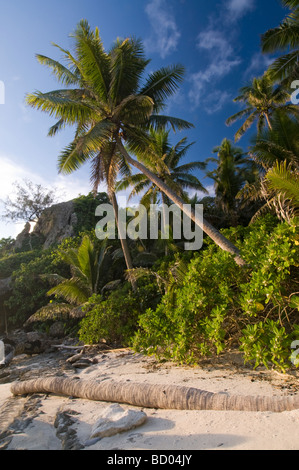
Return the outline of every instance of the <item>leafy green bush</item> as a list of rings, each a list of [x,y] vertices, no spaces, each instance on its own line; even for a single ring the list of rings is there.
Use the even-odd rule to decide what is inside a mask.
[[[39,251],[31,253],[33,259],[30,260],[30,253],[23,253],[21,258],[24,262],[13,272],[12,279],[12,292],[10,298],[6,301],[6,305],[9,310],[8,322],[10,326],[17,326],[21,325],[32,315],[39,309],[47,304],[49,300],[46,294],[49,289],[49,283],[44,280],[41,275],[54,272],[65,276],[69,269],[57,255],[55,251],[52,253],[50,249],[41,252]],[[25,255],[29,256],[27,261]]]
[[[294,292],[299,263],[298,242],[298,225],[279,224],[270,215],[248,227],[239,227],[225,230],[225,235],[238,245],[248,265],[244,268],[237,266],[229,254],[217,248],[214,244],[207,242],[204,250],[194,255],[190,263],[182,286],[176,288],[174,293],[166,293],[156,309],[148,309],[139,319],[139,329],[134,338],[133,345],[137,350],[183,362],[195,362],[199,355],[218,354],[231,344],[242,346],[246,360],[255,360],[255,366],[272,364],[282,370],[289,364],[288,359],[291,354],[291,340],[298,318],[298,309],[294,307]],[[253,329],[259,337],[251,341]]]
[[[240,340],[241,344],[240,349],[244,351],[244,358],[245,362],[251,361],[255,361],[254,369],[255,368],[262,364],[266,367],[268,367],[269,363],[273,364],[280,370],[285,371],[290,358],[290,339],[284,327],[281,327],[280,322],[267,319],[265,321],[261,321],[252,325],[248,325],[243,331],[243,335]]]
[[[41,250],[31,251],[27,252],[11,254],[0,259],[0,279],[7,278],[11,276],[13,272],[20,268],[23,263],[27,264],[28,263],[41,255]]]
[[[99,193],[96,197],[91,193],[85,197],[84,195],[80,196],[74,200],[74,210],[77,216],[77,223],[74,228],[76,236],[83,232],[90,231],[94,231],[98,220],[95,215],[96,207],[101,204],[105,204],[110,203],[107,193]]]
[[[156,306],[161,297],[157,296],[157,287],[154,283],[139,287],[138,291],[133,293],[128,285],[126,285],[120,289],[112,292],[106,299],[100,295],[93,295],[82,309],[87,313],[81,322],[79,333],[79,339],[88,344],[97,344],[99,340],[104,339],[109,343],[127,346],[131,344],[131,337],[135,334],[139,316],[150,304]]]

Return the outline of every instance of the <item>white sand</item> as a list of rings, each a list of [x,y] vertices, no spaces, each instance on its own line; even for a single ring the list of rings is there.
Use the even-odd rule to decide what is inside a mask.
[[[83,449],[90,450],[176,450],[299,450],[299,410],[280,413],[262,412],[214,411],[187,411],[144,409],[148,417],[146,423],[136,429],[101,440]],[[168,363],[159,364],[154,358],[146,358],[140,355],[134,355],[130,350],[112,352],[106,355],[98,354],[98,363],[82,370],[76,369],[73,374],[85,379],[104,377],[122,381],[127,381],[187,385],[214,392],[247,395],[284,395],[299,393],[298,372],[289,375],[267,370],[255,371],[241,367],[235,360],[229,360],[225,363],[207,364],[197,367],[178,367]],[[48,395],[41,398],[40,405],[32,422],[21,432],[12,433],[7,449],[50,450],[61,449],[61,442],[58,438],[53,424],[58,410],[70,410],[76,411],[74,428],[81,443],[86,443],[89,439],[92,426],[97,418],[98,410],[109,405],[105,403]],[[4,410],[16,400],[21,404],[27,399],[13,399],[10,393],[10,384],[2,384],[0,388],[0,433],[1,429],[1,416],[7,420]]]

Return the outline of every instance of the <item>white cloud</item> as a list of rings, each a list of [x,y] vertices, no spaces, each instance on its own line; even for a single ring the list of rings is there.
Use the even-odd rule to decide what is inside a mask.
[[[215,87],[215,83],[230,73],[232,69],[241,63],[241,59],[236,56],[233,48],[225,36],[225,34],[218,30],[212,29],[208,29],[199,34],[198,39],[198,46],[199,50],[207,52],[209,63],[205,69],[190,75],[189,79],[192,85],[188,96],[195,106],[198,106],[205,95],[212,95],[209,92],[209,88]],[[223,96],[227,98],[228,94],[223,91]],[[225,102],[224,98],[222,98],[222,104],[226,103]]]
[[[273,61],[273,59],[265,55],[260,52],[257,52],[252,56],[251,61],[247,69],[246,69],[244,73],[244,77],[247,79],[251,79],[252,78],[258,74],[262,75],[269,66]]]
[[[178,29],[175,19],[172,13],[167,8],[166,0],[151,0],[146,6],[145,10],[153,30],[152,36],[144,41],[145,46],[151,51],[157,51],[163,59],[172,52],[176,50],[181,34]]]
[[[231,20],[235,21],[243,16],[254,8],[255,4],[255,0],[228,0],[226,7],[229,14],[230,20]]]
[[[225,91],[217,90],[215,90],[215,91],[206,97],[204,101],[205,109],[207,113],[211,115],[221,110],[225,104],[232,101],[232,95]]]

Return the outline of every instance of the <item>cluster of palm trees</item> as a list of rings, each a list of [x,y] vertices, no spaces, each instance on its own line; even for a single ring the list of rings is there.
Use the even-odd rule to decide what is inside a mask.
[[[209,161],[183,164],[181,160],[192,145],[185,137],[175,145],[170,145],[170,130],[187,130],[194,126],[185,120],[162,114],[167,99],[176,92],[184,77],[184,67],[179,64],[165,67],[146,75],[147,60],[141,41],[134,39],[117,40],[109,50],[105,51],[97,27],[93,32],[87,21],[81,20],[72,36],[74,47],[73,53],[55,44],[63,55],[65,65],[48,57],[37,55],[38,62],[49,67],[64,88],[46,93],[38,92],[26,95],[27,104],[56,118],[56,123],[49,129],[49,135],[53,136],[66,126],[75,126],[74,140],[62,151],[57,162],[60,173],[68,174],[76,170],[88,161],[91,163],[91,183],[95,193],[101,181],[105,182],[117,221],[118,207],[116,193],[122,189],[132,188],[131,196],[142,194],[141,203],[158,202],[173,202],[220,247],[232,254],[237,264],[244,264],[239,250],[213,226],[206,220],[197,220],[196,212],[184,203],[189,201],[186,189],[206,192],[203,184],[191,173],[197,169],[203,170]],[[245,108],[227,120],[228,125],[245,116],[245,121],[235,135],[236,142],[257,121],[257,133],[252,146],[247,154],[226,138],[215,150],[217,169],[206,174],[215,181],[215,204],[233,220],[244,203],[253,199],[264,199],[264,206],[279,208],[287,219],[298,202],[298,106],[290,104],[289,81],[295,77],[298,71],[299,49],[299,0],[282,0],[283,4],[293,10],[279,27],[269,31],[262,38],[263,52],[272,52],[287,48],[287,53],[275,61],[264,75],[241,89],[235,101],[245,103]],[[128,271],[133,267],[127,240],[120,237]]]

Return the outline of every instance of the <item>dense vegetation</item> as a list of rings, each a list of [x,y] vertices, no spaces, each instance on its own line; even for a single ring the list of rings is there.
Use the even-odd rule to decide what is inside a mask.
[[[59,158],[60,170],[69,174],[91,159],[91,175],[95,192],[74,200],[78,219],[75,236],[48,250],[25,248],[16,254],[11,239],[0,240],[0,278],[12,276],[13,290],[4,307],[7,322],[10,327],[27,323],[46,330],[51,322],[62,318],[67,330],[88,344],[104,340],[111,344],[130,346],[144,353],[185,363],[195,363],[200,356],[220,354],[229,348],[240,348],[245,360],[255,366],[273,366],[282,371],[299,363],[291,359],[293,341],[299,339],[299,296],[298,289],[299,249],[298,218],[299,200],[298,179],[299,149],[298,128],[299,122],[298,105],[291,103],[291,82],[298,74],[298,33],[299,1],[283,0],[292,11],[279,27],[264,34],[262,46],[264,51],[287,51],[260,77],[241,89],[236,101],[245,103],[244,109],[227,120],[228,124],[245,119],[235,137],[236,142],[256,123],[257,130],[248,149],[243,149],[228,139],[215,143],[215,158],[205,162],[183,163],[190,147],[185,138],[172,147],[169,138],[171,128],[188,129],[192,125],[178,118],[160,115],[166,99],[176,91],[183,76],[182,66],[166,67],[152,73],[142,82],[141,77],[148,63],[140,42],[132,39],[116,42],[110,51],[105,52],[97,30],[93,33],[85,20],[80,23],[74,35],[76,57],[61,48],[68,61],[67,68],[45,56],[38,56],[39,61],[51,69],[68,90],[31,94],[26,98],[29,105],[55,116],[59,121],[49,130],[52,136],[67,124],[76,126],[76,137]],[[110,202],[117,214],[117,190],[132,187],[132,195],[141,195],[143,204],[158,203],[200,203],[204,205],[203,248],[195,252],[183,250],[183,240],[173,239],[170,221],[170,240],[98,240],[95,235],[95,209],[98,204]],[[202,183],[192,174],[196,168],[204,169],[212,161],[215,167],[206,174],[214,180],[215,196],[189,199],[188,189],[204,190]],[[96,194],[100,180],[107,182],[107,193]],[[194,224],[198,223],[192,210],[189,214]],[[132,165],[140,172],[132,174]]]

